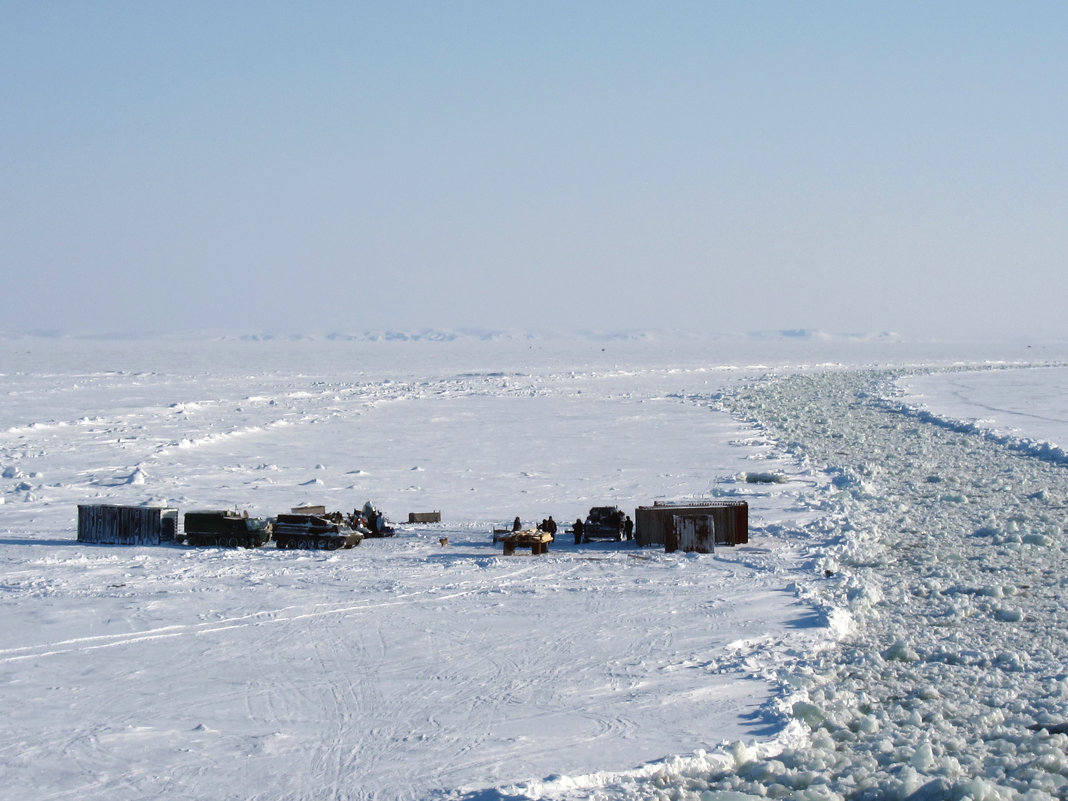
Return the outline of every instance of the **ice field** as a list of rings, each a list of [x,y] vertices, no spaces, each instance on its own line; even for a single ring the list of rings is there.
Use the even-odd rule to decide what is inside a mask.
[[[1068,347],[962,346],[792,336],[701,341],[659,338],[467,338],[411,340],[100,340],[9,337],[0,340],[0,499],[0,704],[0,798],[554,798],[925,797],[1064,798],[1068,769],[1066,719],[1063,510],[1068,493],[1061,453]],[[236,508],[267,516],[307,502],[349,511],[370,498],[402,524],[409,511],[441,510],[443,524],[401,527],[396,537],[328,553],[80,545],[75,540],[76,506],[95,502]],[[489,531],[514,517],[571,521],[593,506],[716,497],[745,497],[751,507],[751,543],[707,555],[671,554],[612,543],[576,546],[561,537],[546,557],[503,557]],[[776,474],[779,483],[750,483],[746,475]]]

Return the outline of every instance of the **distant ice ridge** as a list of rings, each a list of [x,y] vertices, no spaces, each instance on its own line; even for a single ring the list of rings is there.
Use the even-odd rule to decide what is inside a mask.
[[[887,799],[1063,799],[1068,797],[1068,616],[1062,598],[1066,590],[1064,509],[1068,498],[1068,474],[1060,463],[1043,460],[975,430],[945,425],[927,415],[903,414],[886,404],[891,371],[840,371],[771,379],[720,398],[722,406],[761,425],[784,449],[835,478],[825,488],[826,525],[838,538],[819,563],[815,591],[828,607],[849,615],[842,645],[780,667],[781,699],[794,719],[775,743],[755,749],[737,742],[715,752],[675,758],[629,773],[557,778],[506,789],[516,797],[556,799]]]
[[[895,398],[889,397],[883,399],[882,403],[887,410],[913,417],[922,422],[943,427],[961,433],[977,435],[997,444],[1029,456],[1058,464],[1068,465],[1068,452],[1059,444],[1030,437],[1019,436],[1001,431],[987,421],[977,420],[962,420],[930,411],[922,406],[903,402]],[[968,370],[974,371],[979,368],[972,367]]]
[[[536,330],[461,328],[384,329],[360,331],[290,332],[276,331],[257,331],[239,332],[225,331],[113,332],[109,333],[47,330],[20,333],[0,331],[0,340],[43,339],[125,340],[149,339],[170,340],[232,340],[254,342],[293,342],[316,341],[360,342],[454,342],[458,341],[513,342],[568,340],[585,340],[597,342],[620,341],[698,340],[719,341],[741,341],[868,342],[899,342],[903,337],[895,332],[832,333],[816,329],[767,330],[744,332],[700,332],[672,329],[602,329],[555,330],[542,327]]]

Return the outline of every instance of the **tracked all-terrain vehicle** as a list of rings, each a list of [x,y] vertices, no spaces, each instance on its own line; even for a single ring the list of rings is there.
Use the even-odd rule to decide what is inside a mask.
[[[603,506],[599,507],[592,507],[582,528],[582,542],[588,542],[596,540],[611,540],[622,541],[626,538],[624,513],[617,506]]]
[[[227,510],[189,511],[184,516],[184,530],[181,536],[182,541],[191,546],[239,547],[250,548],[260,547],[271,539],[272,527],[270,521]]]
[[[279,514],[275,520],[273,526],[273,536],[278,549],[331,550],[353,547],[360,544],[365,535],[355,530],[345,523],[340,514],[329,516],[306,514]]]

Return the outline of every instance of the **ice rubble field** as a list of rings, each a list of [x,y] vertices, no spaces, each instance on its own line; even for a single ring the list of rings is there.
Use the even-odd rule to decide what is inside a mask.
[[[723,394],[715,404],[756,422],[788,452],[831,477],[822,518],[807,527],[814,541],[827,542],[819,567],[826,578],[802,589],[815,605],[849,616],[850,626],[838,647],[773,667],[787,692],[779,701],[800,725],[770,749],[739,743],[711,754],[668,761],[629,776],[586,777],[569,788],[543,787],[545,797],[740,799],[752,797],[961,799],[1068,798],[1068,633],[1062,596],[1068,583],[1064,570],[1066,476],[1060,447],[1035,448],[1034,434],[1064,429],[1064,369],[1018,369],[962,375],[957,369],[903,382],[915,402],[919,390],[935,395],[923,406],[903,402],[900,371],[832,371],[779,378]],[[985,408],[985,420],[949,418],[943,409]],[[1041,391],[1020,395],[1011,389],[1018,383]],[[1020,437],[995,432],[1011,423]]]
[[[1063,592],[1065,469],[1048,443],[1065,415],[1063,354],[985,347],[965,352],[819,343],[435,343],[71,343],[23,339],[3,342],[0,484],[0,704],[0,798],[613,798],[1066,797],[1068,736],[1049,732],[1068,718]],[[446,521],[335,553],[81,546],[72,540],[78,502],[165,503],[184,509],[234,505],[267,515],[307,501],[348,508],[374,498],[395,520],[409,511],[442,509]],[[501,557],[487,531],[510,518],[571,520],[596,503],[636,504],[720,494],[745,495],[753,511],[751,546],[700,556],[558,542],[548,558]],[[782,475],[783,484],[747,484],[746,472]]]

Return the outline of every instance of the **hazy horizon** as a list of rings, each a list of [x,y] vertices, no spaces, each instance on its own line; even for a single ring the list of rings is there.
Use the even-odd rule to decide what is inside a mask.
[[[223,329],[209,327],[200,328],[120,329],[41,329],[12,330],[0,328],[0,341],[45,340],[135,342],[283,342],[426,343],[471,342],[555,343],[568,342],[595,344],[603,343],[726,344],[789,345],[894,345],[1003,346],[1007,347],[1058,346],[1068,343],[1068,336],[1034,337],[1025,332],[1014,334],[943,336],[907,336],[892,331],[827,331],[820,329],[793,329],[734,331],[704,331],[659,328],[633,329],[539,329],[459,327],[452,328],[384,327],[373,329],[318,329],[296,330],[274,329]]]

